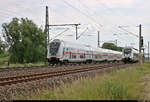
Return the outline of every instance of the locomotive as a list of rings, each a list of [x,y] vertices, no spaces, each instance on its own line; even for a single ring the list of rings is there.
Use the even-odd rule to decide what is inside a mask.
[[[110,61],[108,62],[113,61],[121,61],[122,59],[122,52],[115,51],[101,48],[97,48],[89,46],[90,45],[77,44],[62,40],[58,39],[55,39],[49,43],[47,47],[47,58],[48,62],[53,64],[56,63],[87,63],[87,62],[90,63],[95,62]]]
[[[138,51],[132,47],[124,47],[122,51],[122,59],[124,63],[137,62],[138,60]]]

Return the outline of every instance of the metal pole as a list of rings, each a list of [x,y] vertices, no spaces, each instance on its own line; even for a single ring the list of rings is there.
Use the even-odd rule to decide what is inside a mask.
[[[144,47],[143,49],[143,64],[145,61],[145,53],[144,55],[145,51],[144,53]]]
[[[98,47],[100,47],[100,42],[99,35],[100,37],[99,33],[100,33],[98,30]]]
[[[78,25],[74,25],[76,26],[76,41],[78,39],[78,35],[77,28]]]
[[[49,23],[48,10],[48,6],[46,6],[46,16],[45,29],[45,65],[47,60],[46,57],[47,59],[47,48],[49,41],[49,25],[48,27]]]
[[[148,62],[149,60],[149,41],[148,43]]]
[[[139,26],[139,61],[140,65],[142,65],[142,61],[141,48],[141,23]]]
[[[56,25],[47,25],[50,26],[77,26],[81,24],[58,24]]]

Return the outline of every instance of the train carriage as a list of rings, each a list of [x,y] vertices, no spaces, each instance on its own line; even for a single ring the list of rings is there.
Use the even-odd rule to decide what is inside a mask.
[[[124,49],[123,47],[122,54],[122,59],[125,63],[132,62],[137,62],[138,60],[138,51],[132,47],[125,47]]]
[[[48,44],[47,50],[48,48],[47,57],[48,61],[51,63],[68,62],[95,62],[106,61],[110,61],[121,60],[120,58],[122,54],[119,52],[106,49],[100,48],[96,48],[86,45],[70,43],[70,42],[57,39],[53,40],[50,44]],[[118,57],[115,56],[120,56]]]
[[[114,51],[113,50],[114,57],[112,58],[116,61],[122,60],[122,52]]]

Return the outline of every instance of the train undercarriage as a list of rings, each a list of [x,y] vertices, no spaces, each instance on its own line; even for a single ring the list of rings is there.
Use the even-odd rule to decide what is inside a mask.
[[[55,65],[60,64],[64,65],[69,64],[91,64],[95,63],[93,64],[100,63],[113,63],[118,62],[118,63],[122,61],[120,60],[111,60],[107,61],[109,60],[95,61],[91,59],[84,61],[72,61],[66,60],[60,61],[58,58],[54,57],[49,58],[51,59],[47,59],[49,63],[49,65]]]
[[[125,63],[135,63],[139,61],[136,61],[130,58],[124,58],[123,61]]]

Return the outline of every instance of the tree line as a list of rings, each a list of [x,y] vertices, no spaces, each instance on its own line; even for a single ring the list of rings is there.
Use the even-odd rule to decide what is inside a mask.
[[[102,46],[102,48],[108,49],[116,51],[118,51],[122,52],[123,47],[119,47],[118,45],[118,48],[115,44],[111,43],[104,43]]]

